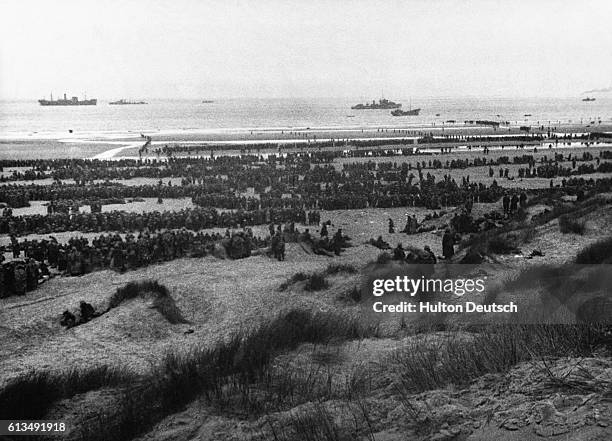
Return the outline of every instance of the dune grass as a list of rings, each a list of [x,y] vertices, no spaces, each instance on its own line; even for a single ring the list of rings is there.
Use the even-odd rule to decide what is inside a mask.
[[[329,284],[326,278],[328,276],[335,276],[343,273],[348,274],[353,274],[357,273],[357,269],[353,265],[345,264],[331,263],[322,271],[314,272],[309,274],[302,272],[296,273],[279,286],[279,291],[284,291],[293,285],[299,282],[305,281],[304,288],[307,291],[318,291],[329,287]]]
[[[398,378],[397,387],[402,394],[407,395],[444,387],[450,384],[462,386],[485,374],[505,372],[518,363],[543,357],[566,356],[585,356],[591,354],[601,336],[602,329],[589,325],[505,325],[503,326],[486,326],[477,333],[451,333],[441,334],[436,338],[413,340],[409,346],[394,354],[393,359]]]
[[[271,377],[270,363],[278,353],[294,349],[302,343],[327,344],[331,341],[362,338],[374,334],[375,328],[364,325],[355,319],[336,314],[301,310],[288,310],[255,328],[236,333],[232,337],[212,348],[196,348],[186,352],[169,352],[147,375],[136,375],[124,369],[117,369],[106,366],[57,372],[39,372],[27,374],[12,381],[0,390],[0,418],[5,419],[24,419],[43,418],[56,402],[91,391],[107,388],[112,389],[115,403],[112,409],[100,409],[94,418],[76,428],[75,438],[88,440],[129,439],[151,427],[156,422],[197,398],[202,397],[218,407],[237,406],[246,413],[267,408],[273,396],[278,407],[286,401],[287,391],[295,388],[298,381],[290,377],[283,387],[279,388],[280,376]],[[264,394],[254,392],[253,384],[258,384]],[[136,291],[130,287],[129,296]],[[303,387],[304,392],[312,387]]]
[[[586,229],[584,221],[578,220],[571,217],[567,215],[563,215],[559,217],[559,228],[561,233],[566,234],[572,233],[575,234],[583,235]]]
[[[591,264],[612,263],[612,236],[598,241],[584,248],[575,256],[575,264]]]
[[[130,282],[124,286],[117,289],[115,293],[110,297],[108,310],[118,307],[124,302],[136,298],[140,298],[152,300],[153,306],[156,310],[172,324],[187,323],[191,323],[184,318],[180,310],[176,305],[168,289],[163,285],[154,280],[145,280],[143,281]]]
[[[32,371],[8,382],[0,391],[0,419],[33,419],[42,418],[53,404],[62,399],[70,398],[78,394],[104,387],[112,387],[125,384],[135,379],[135,375],[124,368],[112,367],[103,365],[89,368],[85,370],[81,369],[72,369],[60,371]]]

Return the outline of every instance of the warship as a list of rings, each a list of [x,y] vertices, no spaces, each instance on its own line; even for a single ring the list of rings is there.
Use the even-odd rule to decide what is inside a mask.
[[[71,99],[67,99],[66,94],[64,94],[62,99],[53,100],[52,93],[50,99],[51,100],[42,99],[38,100],[41,106],[69,106],[92,105],[97,105],[97,99],[85,99],[81,101],[76,97],[71,97]]]
[[[123,99],[119,99],[121,100],[110,102],[109,101],[109,105],[138,105],[149,104],[143,101],[130,101]]]
[[[399,109],[402,105],[402,104],[391,101],[384,98],[381,98],[377,104],[373,99],[372,103],[360,104],[355,105],[351,107],[351,109],[360,110],[374,110],[385,109],[383,110],[392,109]]]
[[[597,99],[590,97],[585,97],[587,98],[583,98],[582,101],[587,102],[595,101]]]

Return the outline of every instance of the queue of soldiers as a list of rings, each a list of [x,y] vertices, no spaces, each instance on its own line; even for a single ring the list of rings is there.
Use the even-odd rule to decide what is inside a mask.
[[[62,274],[76,276],[102,269],[109,268],[119,271],[124,271],[184,257],[203,257],[214,253],[216,245],[223,244],[228,256],[234,258],[247,257],[252,249],[268,246],[270,241],[254,236],[250,227],[233,233],[226,229],[226,234],[202,232],[195,233],[184,229],[155,232],[143,231],[136,235],[129,233],[123,237],[119,234],[100,235],[90,240],[83,237],[71,237],[67,243],[59,243],[52,235],[49,239],[17,241],[15,237],[11,237],[11,247],[14,258],[19,258],[22,251],[26,258],[44,264]],[[235,237],[239,237],[246,243],[235,253],[232,247],[237,247],[238,241]]]
[[[0,218],[0,233],[19,236],[30,234],[50,234],[65,231],[96,232],[113,231],[121,233],[142,231],[146,228],[153,231],[168,229],[179,229],[184,228],[194,231],[218,227],[227,228],[237,228],[249,225],[262,225],[270,222],[279,223],[286,223],[291,222],[306,223],[307,212],[301,209],[275,209],[248,211],[239,210],[234,212],[217,210],[213,208],[202,208],[198,207],[173,211],[157,211],[140,213],[120,211],[70,214],[60,213],[49,215],[35,215],[4,217]]]

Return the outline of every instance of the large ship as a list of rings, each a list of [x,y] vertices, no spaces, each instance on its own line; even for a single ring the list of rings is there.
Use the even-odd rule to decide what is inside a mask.
[[[377,104],[373,99],[372,103],[360,104],[355,105],[351,107],[351,109],[362,110],[372,110],[385,109],[383,110],[392,109],[399,109],[402,105],[402,104],[391,101],[384,98],[381,98]]]
[[[587,102],[595,101],[597,99],[590,97],[585,97],[587,98],[583,98],[582,101]]]
[[[121,100],[110,102],[109,101],[109,105],[141,105],[148,104],[147,102],[141,101],[131,101],[123,99],[119,99]]]
[[[91,105],[97,105],[97,99],[85,99],[81,101],[76,97],[71,97],[71,99],[67,99],[66,94],[64,94],[63,99],[53,100],[52,94],[50,100],[42,99],[38,100],[41,106],[68,106]]]

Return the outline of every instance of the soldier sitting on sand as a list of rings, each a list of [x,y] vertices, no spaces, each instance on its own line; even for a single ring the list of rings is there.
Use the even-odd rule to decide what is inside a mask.
[[[95,310],[92,305],[84,301],[80,301],[80,317],[79,324],[87,323],[89,321],[95,316]]]
[[[67,310],[63,312],[62,317],[60,321],[60,324],[68,329],[72,328],[72,327],[76,326],[76,316],[69,311]]]
[[[429,246],[425,245],[424,250],[425,252],[423,258],[423,263],[428,264],[436,264],[437,260],[434,253],[432,251]]]
[[[399,243],[393,250],[393,260],[402,261],[404,261],[406,256],[403,247],[401,243]]]

